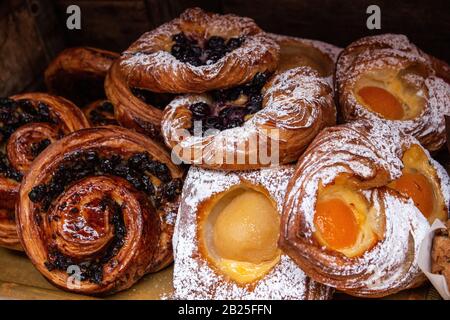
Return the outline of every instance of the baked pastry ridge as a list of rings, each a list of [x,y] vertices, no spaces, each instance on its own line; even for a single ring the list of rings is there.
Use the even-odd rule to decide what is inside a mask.
[[[277,247],[277,242],[279,231],[279,218],[286,186],[293,171],[293,166],[287,166],[242,172],[230,172],[207,170],[192,166],[189,171],[183,189],[182,198],[173,241],[175,258],[174,277],[175,298],[192,299],[329,299],[332,290],[309,279],[299,267]]]
[[[447,219],[450,193],[449,177],[445,171],[415,139],[381,122],[356,121],[352,123],[325,129],[318,135],[299,160],[296,171],[288,187],[281,223],[280,247],[294,259],[305,272],[315,280],[356,296],[369,297],[382,297],[423,283],[424,277],[417,265],[418,248],[434,218]]]

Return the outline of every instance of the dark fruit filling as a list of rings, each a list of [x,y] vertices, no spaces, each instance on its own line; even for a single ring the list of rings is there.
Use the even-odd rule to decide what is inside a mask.
[[[32,143],[31,148],[31,152],[33,156],[33,157],[37,157],[43,150],[51,144],[51,141],[48,139],[44,139],[40,141],[35,143]]]
[[[214,103],[212,106],[204,102],[200,102],[190,105],[189,108],[192,114],[192,125],[189,131],[194,135],[194,122],[201,122],[202,133],[210,129],[224,130],[241,126],[245,121],[247,116],[255,113],[262,109],[262,97],[261,90],[269,78],[270,74],[266,72],[256,74],[252,81],[246,84],[232,88],[212,91],[211,93]]]
[[[144,89],[136,88],[131,88],[131,92],[134,93],[132,94],[142,101],[147,104],[155,107],[161,110],[162,110],[172,101],[175,96],[174,94],[166,93],[157,93],[149,91]]]
[[[124,178],[138,190],[143,191],[158,210],[165,201],[171,202],[175,200],[177,196],[181,194],[182,186],[182,179],[173,179],[169,169],[165,164],[151,158],[147,152],[136,153],[127,158],[117,155],[103,156],[94,151],[77,152],[68,157],[55,171],[51,179],[46,183],[35,186],[28,194],[29,198],[32,202],[40,205],[43,212],[47,212],[55,199],[71,184],[88,176],[103,175],[112,175]],[[86,280],[96,283],[101,283],[103,278],[103,267],[118,253],[124,242],[126,231],[123,220],[122,209],[115,201],[107,197],[103,201],[104,211],[108,210],[113,213],[111,221],[114,226],[114,238],[102,255],[94,260],[88,261],[75,261],[70,257],[64,255],[55,248],[50,247],[46,266],[50,271],[55,269],[66,271],[69,266],[76,264],[81,268],[81,280]],[[42,221],[42,217],[38,211],[34,219],[39,225]],[[155,177],[161,182],[155,185],[151,177]]]
[[[54,124],[58,121],[53,118],[47,105],[41,102],[33,103],[29,100],[18,100],[18,101],[7,98],[0,98],[0,175],[20,182],[22,178],[22,174],[11,167],[5,153],[5,146],[10,136],[20,127],[28,123],[41,122]],[[33,156],[37,156],[48,145],[47,138],[38,144],[32,147]]]
[[[118,125],[117,121],[114,117],[114,108],[112,104],[108,101],[104,101],[96,108],[89,112],[89,119],[92,124],[96,126],[111,125]]]
[[[213,64],[216,62],[228,53],[241,46],[244,41],[244,37],[235,38],[231,38],[228,40],[218,36],[213,36],[206,40],[201,42],[191,37],[186,36],[184,33],[180,33],[173,36],[172,39],[174,43],[171,49],[171,54],[182,62],[188,63],[195,66],[208,65]]]
[[[44,264],[49,271],[56,270],[66,271],[70,275],[68,268],[73,265],[77,265],[80,269],[80,281],[89,281],[93,283],[100,284],[103,279],[103,266],[109,262],[119,251],[125,242],[126,230],[123,218],[121,206],[110,198],[106,197],[101,200],[101,206],[103,211],[108,211],[112,212],[112,217],[110,222],[114,227],[114,234],[113,238],[101,256],[92,260],[84,261],[75,261],[70,257],[63,254],[54,247],[49,248],[48,261]]]
[[[132,184],[136,189],[145,193],[150,199],[156,208],[159,208],[164,200],[171,201],[181,192],[181,180],[172,178],[171,174],[167,166],[163,163],[151,159],[148,153],[137,153],[126,159],[118,155],[106,156],[100,156],[94,151],[87,151],[82,153],[76,153],[68,157],[55,171],[51,179],[46,183],[35,186],[30,192],[28,196],[32,202],[40,204],[43,210],[47,211],[53,201],[59,195],[72,183],[89,176],[102,175],[112,175],[122,177]],[[157,187],[154,186],[150,176],[156,177],[162,183]]]

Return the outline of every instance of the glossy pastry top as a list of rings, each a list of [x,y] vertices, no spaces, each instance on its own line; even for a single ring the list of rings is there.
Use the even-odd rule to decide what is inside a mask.
[[[273,71],[277,66],[279,46],[272,40],[249,18],[239,17],[231,14],[223,15],[207,13],[198,8],[192,8],[182,13],[180,17],[169,22],[143,35],[122,54],[120,62],[120,68],[129,85],[147,89],[156,92],[191,93],[199,93],[209,90],[229,87],[247,82],[253,78],[257,72]]]
[[[19,241],[16,234],[14,219],[14,207],[16,202],[19,185],[24,175],[28,170],[33,160],[49,145],[69,133],[89,126],[88,122],[81,111],[72,103],[63,98],[42,93],[28,93],[0,99],[0,233],[0,245],[16,249],[20,248]]]
[[[446,141],[445,133],[444,114],[450,114],[450,86],[442,76],[448,68],[444,63],[424,53],[408,40],[407,36],[390,34],[362,38],[352,43],[343,51],[338,60],[336,72],[336,86],[343,115],[345,120],[366,119],[372,120],[381,119],[416,137],[430,151],[438,150]]]
[[[355,296],[384,296],[415,285],[423,281],[417,262],[419,245],[429,226],[426,217],[432,223],[436,217],[445,220],[448,215],[450,192],[450,181],[446,172],[415,139],[381,122],[361,121],[326,129],[319,134],[299,160],[296,171],[289,185],[282,218],[282,235],[279,240],[282,247],[313,279],[330,285]]]
[[[21,187],[18,214],[19,233],[24,249],[39,271],[55,285],[64,289],[87,294],[105,294],[128,288],[145,273],[157,271],[172,261],[171,239],[181,186],[182,170],[172,164],[169,155],[155,143],[144,136],[116,126],[80,130],[50,146],[33,164]],[[73,268],[77,268],[80,278],[77,286],[71,286],[67,280]]]

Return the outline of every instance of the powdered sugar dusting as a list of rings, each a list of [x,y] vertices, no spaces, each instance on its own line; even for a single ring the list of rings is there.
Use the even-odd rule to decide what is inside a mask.
[[[322,279],[324,283],[357,295],[368,296],[388,292],[394,292],[415,284],[422,276],[417,264],[418,247],[430,225],[412,201],[401,198],[394,192],[383,187],[394,179],[400,177],[403,166],[401,159],[404,151],[413,144],[420,145],[416,139],[381,121],[372,121],[359,121],[325,130],[319,134],[299,161],[296,171],[295,181],[292,185],[286,200],[288,211],[283,212],[288,218],[290,228],[297,217],[301,217],[301,233],[309,244],[315,231],[314,218],[317,191],[319,184],[327,185],[333,182],[338,175],[345,173],[358,177],[362,182],[370,182],[384,171],[388,174],[387,180],[364,190],[364,195],[372,206],[379,218],[385,220],[385,230],[383,239],[372,248],[360,257],[349,259],[344,256],[323,254],[327,262],[326,266],[319,262],[321,272],[327,275]],[[443,168],[430,158],[429,158],[441,181],[441,190],[445,198],[447,209],[449,204],[449,179]],[[314,256],[309,256],[309,263],[314,264]],[[341,275],[347,275],[346,279],[341,279]]]
[[[174,279],[175,297],[183,299],[327,299],[330,295],[330,289],[309,279],[299,267],[286,255],[282,255],[280,262],[264,278],[259,281],[253,289],[228,281],[221,275],[215,272],[198,253],[196,236],[197,232],[196,218],[197,208],[200,203],[214,194],[227,190],[232,186],[240,183],[241,179],[255,185],[261,185],[266,189],[276,202],[280,213],[282,208],[284,195],[288,181],[293,172],[293,166],[283,166],[278,168],[264,169],[257,171],[248,171],[239,173],[218,171],[213,171],[192,167],[189,171],[182,194],[183,201],[180,207],[176,225],[176,235],[174,239],[175,262]]]
[[[357,119],[382,120],[417,138],[428,150],[438,150],[445,142],[445,125],[444,114],[450,114],[450,85],[442,79],[435,76],[431,61],[428,56],[424,54],[403,35],[388,34],[360,39],[349,46],[340,57],[337,65],[336,76],[336,84],[339,94],[339,99],[343,110],[344,118],[349,122]],[[392,70],[398,74],[416,64],[425,70],[423,74],[407,72],[401,76],[403,81],[417,88],[424,88],[417,91],[415,95],[422,96],[425,100],[425,104],[421,113],[413,119],[407,120],[388,120],[373,112],[359,103],[353,92],[354,85],[364,75],[377,70]]]

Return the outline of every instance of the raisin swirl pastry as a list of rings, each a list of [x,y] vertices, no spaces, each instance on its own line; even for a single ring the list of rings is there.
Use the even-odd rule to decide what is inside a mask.
[[[28,170],[35,157],[50,144],[67,134],[83,128],[89,127],[88,121],[83,114],[74,104],[63,98],[42,93],[27,93],[0,99],[0,246],[21,250],[20,244],[17,236],[14,218],[14,210],[18,195],[19,186],[23,176]]]
[[[47,88],[50,93],[62,96],[76,103],[79,107],[83,107],[94,101],[105,97],[104,88],[104,81],[107,73],[111,65],[120,55],[113,52],[90,47],[75,47],[65,49],[50,63],[45,72],[45,81]]]
[[[265,73],[258,73],[249,83],[228,89],[215,91],[199,95],[186,95],[175,98],[165,109],[162,124],[162,133],[166,143],[179,158],[185,162],[208,168],[230,170],[246,170],[296,161],[308,144],[322,128],[335,124],[336,116],[332,89],[329,79],[321,77],[318,72],[307,66],[301,66],[272,75]]]
[[[146,273],[155,272],[165,267],[173,260],[171,243],[174,223],[181,191],[183,172],[171,162],[168,153],[149,138],[118,126],[106,126],[78,131],[51,145],[36,159],[21,186],[17,218],[19,234],[24,249],[36,268],[57,287],[79,293],[94,295],[108,294],[128,288]],[[79,283],[72,284],[70,274],[77,272]]]
[[[95,127],[109,125],[118,125],[118,121],[115,119],[114,112],[114,106],[110,101],[106,100],[97,100],[87,105],[83,110],[83,111],[90,123],[92,127]]]
[[[299,160],[296,170],[289,184],[281,221],[280,247],[313,279],[353,295],[363,297],[381,297],[421,284],[425,279],[417,264],[419,245],[435,218],[446,220],[448,216],[450,189],[449,177],[445,171],[414,138],[381,122],[356,121],[352,123],[325,129],[318,135]]]
[[[228,172],[207,170],[192,166],[189,171],[185,183],[174,235],[174,252],[175,256],[174,279],[175,298],[185,299],[292,299],[296,300],[317,299],[327,299],[331,297],[331,289],[309,279],[301,269],[286,255],[278,247],[277,242],[280,230],[280,215],[287,184],[294,171],[294,166],[283,166],[243,172]]]
[[[450,84],[444,81],[449,79],[448,72],[450,68],[443,62],[424,53],[408,40],[407,36],[392,34],[387,34],[363,38],[352,43],[342,52],[337,63],[336,74],[336,88],[343,117],[346,121],[352,121],[358,119],[380,119],[395,126],[418,139],[424,147],[431,151],[436,151],[444,145],[446,141],[444,115],[450,113]]]

